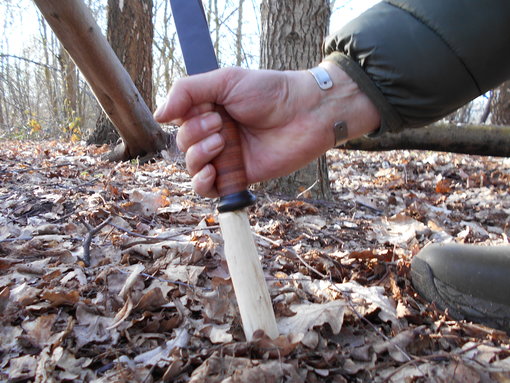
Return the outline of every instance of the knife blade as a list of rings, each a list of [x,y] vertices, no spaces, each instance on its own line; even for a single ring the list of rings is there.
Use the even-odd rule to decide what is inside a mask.
[[[212,162],[217,174],[215,183],[221,198],[218,204],[219,221],[224,240],[225,255],[235,292],[246,338],[251,341],[255,331],[262,330],[273,339],[279,335],[270,297],[245,208],[255,202],[255,196],[247,190],[247,181],[238,126],[221,105],[215,105],[215,111],[221,115],[223,125],[220,132],[225,140],[225,148]],[[188,75],[203,73],[219,68],[201,0],[170,0],[174,20],[186,68]]]

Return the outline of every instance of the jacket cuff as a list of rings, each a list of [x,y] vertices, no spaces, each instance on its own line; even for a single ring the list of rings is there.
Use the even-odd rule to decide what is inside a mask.
[[[362,68],[352,59],[348,56],[337,51],[325,56],[324,61],[332,62],[339,66],[358,86],[361,91],[369,98],[378,110],[381,117],[381,121],[379,129],[369,135],[371,137],[375,137],[387,132],[395,133],[403,130],[403,121],[395,109],[386,99],[383,94]]]

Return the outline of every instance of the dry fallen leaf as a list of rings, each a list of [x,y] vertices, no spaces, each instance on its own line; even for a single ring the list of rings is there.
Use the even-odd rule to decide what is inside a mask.
[[[289,333],[273,340],[259,332],[250,343],[243,341],[241,321],[223,255],[222,242],[212,201],[195,196],[181,158],[147,163],[131,162],[110,163],[98,157],[109,150],[60,142],[8,141],[0,147],[0,381],[70,382],[257,382],[387,382],[424,381],[509,382],[510,340],[506,333],[473,323],[452,321],[432,305],[426,305],[414,291],[409,274],[410,261],[417,252],[431,242],[455,241],[487,245],[508,244],[510,203],[508,197],[510,159],[409,151],[376,152],[370,153],[337,150],[328,152],[333,201],[287,200],[260,193],[258,206],[248,209],[278,320],[286,322]],[[104,228],[90,239],[92,267],[86,267],[76,259],[84,253],[84,239],[89,232],[78,216],[93,226],[110,219]],[[287,249],[298,249],[298,258]]]
[[[281,318],[278,322],[278,328],[280,333],[285,335],[290,334],[305,334],[314,328],[325,324],[329,324],[334,334],[338,334],[339,333],[343,323],[343,319],[346,303],[341,301],[333,301],[322,304],[314,304],[310,303],[298,304],[290,306],[291,310],[297,314],[293,316]]]
[[[89,307],[83,303],[78,303],[76,310],[76,315],[77,323],[74,328],[74,334],[76,338],[76,347],[80,348],[81,347],[92,342],[102,343],[107,341],[115,344],[119,337],[119,333],[114,329],[109,329],[115,322],[114,318],[106,317],[98,314],[94,308]]]

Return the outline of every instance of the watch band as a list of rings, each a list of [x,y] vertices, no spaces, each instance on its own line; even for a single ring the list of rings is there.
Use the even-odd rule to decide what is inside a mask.
[[[333,83],[329,74],[324,68],[318,66],[307,70],[310,74],[311,73],[320,88],[320,89],[325,90],[332,88],[333,84]]]
[[[318,66],[308,70],[309,73],[311,73],[318,85],[321,90],[327,90],[333,88],[333,82],[329,74],[325,68]],[[334,123],[333,128],[335,141],[334,143],[334,147],[340,146],[346,143],[348,138],[348,132],[347,123],[344,121],[339,121]]]

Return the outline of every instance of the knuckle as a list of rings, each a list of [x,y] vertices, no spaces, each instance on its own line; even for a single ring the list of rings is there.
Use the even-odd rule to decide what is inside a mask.
[[[176,143],[178,148],[181,152],[185,152],[187,151],[187,147],[185,144],[185,138],[184,136],[185,134],[182,128],[178,130],[176,137]]]
[[[186,152],[185,156],[186,168],[188,172],[191,176],[195,176],[196,172],[197,174],[198,168],[196,158],[197,158],[196,151],[196,146],[191,146]]]

